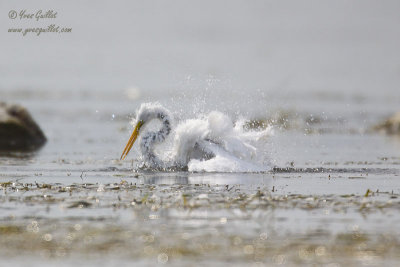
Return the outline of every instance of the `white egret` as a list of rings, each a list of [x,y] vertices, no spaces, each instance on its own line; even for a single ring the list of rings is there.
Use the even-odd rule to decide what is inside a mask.
[[[136,121],[136,125],[129,139],[121,156],[121,160],[125,159],[137,138],[141,132],[149,122],[155,119],[160,120],[162,124],[160,130],[156,132],[152,131],[147,132],[142,138],[140,144],[140,149],[147,167],[154,168],[161,168],[178,167],[185,168],[186,163],[192,158],[205,159],[212,157],[213,155],[211,151],[206,151],[207,149],[198,143],[204,138],[204,142],[211,142],[211,140],[205,140],[206,129],[201,130],[198,126],[197,129],[199,134],[193,134],[193,130],[184,136],[180,135],[180,138],[175,140],[175,153],[172,162],[166,162],[157,157],[154,151],[154,146],[163,143],[172,130],[171,127],[172,117],[169,111],[158,103],[143,103],[137,112]]]
[[[179,123],[174,132],[174,141],[172,145],[172,153],[163,159],[159,158],[154,151],[155,146],[164,142],[172,131],[172,116],[170,112],[158,103],[143,103],[138,110],[136,118],[136,124],[132,133],[121,155],[121,160],[125,159],[139,135],[144,131],[146,125],[153,120],[159,120],[162,125],[158,131],[149,131],[144,134],[140,143],[140,148],[143,158],[144,167],[155,169],[186,169],[196,171],[220,171],[224,172],[241,171],[259,171],[263,168],[252,163],[256,153],[256,148],[251,145],[252,141],[256,141],[266,132],[258,132],[250,135],[249,132],[244,133],[243,126],[239,123],[235,126],[229,117],[220,112],[212,112],[205,116],[194,119],[190,119]],[[168,154],[163,152],[164,156]]]

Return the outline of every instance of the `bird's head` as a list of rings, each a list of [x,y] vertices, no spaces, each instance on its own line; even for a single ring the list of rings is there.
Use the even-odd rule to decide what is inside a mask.
[[[161,119],[166,117],[166,115],[169,119],[169,111],[167,110],[158,103],[143,103],[137,112],[136,120],[136,124],[132,133],[125,147],[120,159],[123,160],[127,156],[138,136],[140,132],[140,130],[145,124],[153,119]]]

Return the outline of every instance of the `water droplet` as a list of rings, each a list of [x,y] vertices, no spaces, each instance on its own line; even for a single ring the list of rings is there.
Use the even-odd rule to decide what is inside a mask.
[[[47,241],[48,242],[52,240],[52,235],[48,233],[44,235],[42,236],[44,237],[42,237],[44,241]]]
[[[79,224],[75,224],[74,227],[74,228],[76,231],[80,231],[82,228],[83,227]]]
[[[263,232],[265,233],[261,233],[260,235],[260,239],[262,240],[266,240],[268,237],[267,233]]]
[[[243,251],[244,253],[249,255],[254,253],[254,247],[251,245],[246,245],[245,247],[244,245]]]
[[[162,253],[158,255],[158,262],[164,264],[168,262],[168,255],[166,253]]]

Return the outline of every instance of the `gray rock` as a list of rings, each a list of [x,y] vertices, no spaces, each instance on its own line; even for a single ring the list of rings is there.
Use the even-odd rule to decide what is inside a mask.
[[[0,151],[6,152],[11,151],[30,151],[38,149],[45,144],[47,140],[43,132],[32,118],[28,111],[24,107],[17,105],[13,105],[2,102],[0,102]]]
[[[373,130],[390,135],[400,135],[400,112],[399,112],[397,113],[396,113],[392,116],[380,124],[374,126]]]

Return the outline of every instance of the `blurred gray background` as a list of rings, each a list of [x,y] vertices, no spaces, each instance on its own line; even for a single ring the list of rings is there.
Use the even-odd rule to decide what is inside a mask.
[[[335,108],[339,111],[346,107],[337,103],[364,104],[357,110],[382,110],[385,114],[396,107],[400,100],[400,1],[394,1],[174,1],[34,1],[0,1],[0,19],[1,31],[0,90],[2,99],[24,102],[33,99],[43,100],[98,101],[107,102],[113,100],[120,102],[120,108],[133,111],[132,101],[160,100],[173,98],[190,99],[200,95],[203,101],[213,106],[233,107],[257,114],[264,109],[272,107],[284,107],[319,110],[335,100]],[[29,32],[26,37],[18,33],[7,33],[8,28],[19,27],[46,27],[53,23],[62,27],[71,27],[73,32],[64,34],[42,33],[39,37]],[[10,19],[7,14],[11,10],[21,11],[25,9],[29,12],[52,10],[58,12],[57,19],[30,20]],[[99,104],[96,109],[106,106]]]

